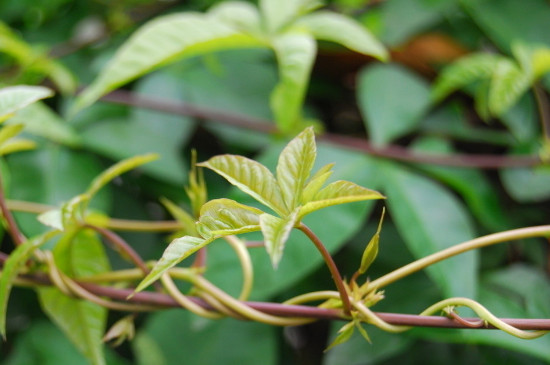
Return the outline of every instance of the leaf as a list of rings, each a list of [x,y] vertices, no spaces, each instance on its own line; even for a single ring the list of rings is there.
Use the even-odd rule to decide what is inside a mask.
[[[57,230],[62,231],[64,230],[63,220],[62,213],[60,209],[55,209],[44,212],[37,217],[38,221],[46,226],[50,227]]]
[[[531,74],[526,71],[521,69],[514,63],[508,60],[500,60],[494,67],[489,92],[488,106],[490,111],[493,115],[498,116],[505,112],[518,101],[522,94],[526,92],[532,81]]]
[[[306,90],[316,53],[316,45],[313,37],[308,34],[293,32],[288,32],[277,36],[271,43],[277,59],[279,74],[279,81],[272,93],[270,99],[270,104],[279,129],[284,133],[293,133],[300,123],[301,119],[301,111],[305,96]]]
[[[477,53],[463,57],[444,68],[432,87],[431,97],[434,102],[438,102],[456,90],[463,88],[475,81],[490,78],[498,62],[506,59],[499,55],[484,53]]]
[[[11,125],[3,126],[0,130],[0,145],[4,143],[8,140],[16,136],[23,130],[24,126],[20,124],[15,124]]]
[[[260,224],[265,243],[266,249],[270,257],[273,268],[277,268],[280,260],[281,260],[285,244],[289,236],[292,229],[298,221],[297,216],[298,210],[295,210],[293,213],[283,219],[275,217],[267,213],[260,215]]]
[[[269,33],[273,34],[281,32],[285,26],[289,25],[293,21],[303,14],[311,11],[320,6],[322,2],[318,0],[260,0],[259,5],[260,11],[264,21],[266,23]]]
[[[44,311],[86,357],[93,364],[105,364],[102,339],[107,319],[107,309],[92,302],[69,297],[54,287],[52,288],[43,288],[38,290],[40,303]],[[111,270],[103,246],[96,233],[89,230],[67,232],[56,245],[53,252],[56,265],[66,275],[76,278],[103,273]]]
[[[52,90],[39,86],[11,86],[0,89],[0,118],[13,113],[41,99],[53,96]]]
[[[196,229],[195,223],[195,219],[191,215],[171,201],[165,198],[161,198],[160,201],[174,218],[182,225],[182,230],[185,235],[198,236],[198,233]]]
[[[401,235],[414,256],[418,259],[449,247],[474,238],[473,227],[467,212],[458,200],[448,191],[433,181],[393,164],[385,164],[381,170],[384,175],[384,190],[388,198],[387,202],[390,213]],[[475,298],[477,290],[477,281],[478,251],[467,252],[431,266],[426,269],[429,276],[434,281],[447,297],[460,296]]]
[[[281,153],[278,161],[277,170],[277,181],[281,191],[285,204],[289,210],[293,210],[301,204],[302,193],[307,180],[314,165],[316,157],[316,150],[315,137],[313,127],[309,127],[288,143]]]
[[[500,178],[507,193],[515,200],[522,203],[535,202],[544,200],[550,197],[550,170],[545,166],[538,166],[540,167],[526,168],[506,168],[500,170]]]
[[[236,201],[228,199],[216,199],[208,202],[202,206],[199,222],[197,224],[197,229],[203,238],[209,238],[233,235],[260,230],[260,215],[265,213],[258,209],[238,203]]]
[[[369,242],[362,256],[360,267],[358,271],[361,274],[365,273],[370,266],[375,260],[378,254],[379,249],[379,245],[380,233],[385,213],[385,209],[384,209],[381,216],[378,227],[375,233]]]
[[[537,79],[547,74],[550,70],[550,48],[546,47],[544,48],[540,47],[542,48],[537,48],[533,51],[532,56],[532,62],[533,78]]]
[[[0,156],[2,156],[16,152],[23,151],[31,150],[36,147],[36,143],[32,141],[24,139],[12,139],[3,144],[0,148]]]
[[[314,211],[327,207],[339,204],[377,199],[384,199],[383,195],[376,191],[362,187],[349,181],[338,180],[330,184],[318,192],[311,201],[305,204],[300,208],[299,217],[300,218]]]
[[[338,43],[354,51],[375,57],[383,61],[388,60],[388,52],[380,42],[363,26],[351,18],[329,11],[318,11],[299,18],[296,22],[296,26],[304,26],[316,39]]]
[[[235,29],[252,34],[257,34],[261,33],[261,22],[260,15],[257,8],[252,4],[242,1],[228,1],[217,4],[208,10],[208,15],[214,17],[223,23]]]
[[[222,176],[241,190],[268,207],[272,209],[279,214],[283,215],[288,211],[283,199],[282,194],[275,178],[271,172],[263,165],[253,160],[241,156],[229,155],[220,155],[212,158],[205,162],[197,164],[197,166],[207,167]]]
[[[331,344],[324,350],[326,352],[333,348],[333,347],[337,346],[346,342],[350,339],[354,332],[356,326],[355,325],[354,321],[350,321],[340,328],[337,332],[337,334],[335,338]]]
[[[312,200],[315,195],[320,191],[322,187],[328,179],[333,173],[332,169],[335,164],[331,163],[324,166],[315,173],[309,180],[303,190],[301,199],[302,203],[306,203]]]
[[[360,74],[357,95],[359,105],[366,127],[369,132],[369,137],[376,145],[383,145],[414,130],[428,109],[429,103],[429,87],[427,83],[414,74],[399,66],[390,64],[386,65],[377,64],[363,69]]]
[[[162,274],[192,254],[213,241],[215,239],[206,239],[189,236],[185,236],[173,240],[167,247],[159,261],[155,265],[151,271],[139,284],[135,290],[136,293],[141,291],[158,279],[159,279]]]
[[[156,18],[143,26],[124,44],[98,77],[77,99],[73,113],[91,104],[104,94],[157,68],[184,58],[226,49],[255,47],[265,45],[260,41],[250,36],[243,34],[220,22],[215,17],[209,18],[203,15],[194,13],[177,13]]]
[[[94,179],[91,183],[86,193],[90,198],[94,196],[101,188],[107,184],[112,180],[118,176],[123,174],[128,171],[134,169],[139,166],[157,159],[159,155],[153,154],[145,154],[147,155],[137,156],[120,161],[107,169]]]
[[[29,259],[33,252],[57,234],[56,232],[49,232],[28,240],[22,244],[16,247],[6,260],[3,266],[2,275],[0,275],[0,333],[5,340],[6,337],[6,319],[7,305],[13,282],[23,267],[26,261]]]

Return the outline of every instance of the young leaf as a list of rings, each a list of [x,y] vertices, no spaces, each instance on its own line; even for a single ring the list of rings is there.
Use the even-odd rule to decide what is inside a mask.
[[[215,199],[205,204],[202,208],[199,222],[197,224],[197,229],[201,235],[206,238],[217,237],[229,235],[233,235],[260,230],[260,223],[259,218],[264,212],[258,209],[241,204],[229,199]]]
[[[135,291],[136,293],[141,291],[158,279],[163,273],[206,245],[212,242],[215,239],[206,239],[189,236],[183,236],[185,237],[178,238],[172,241],[165,250],[160,260],[155,265],[149,274],[140,282]]]
[[[304,188],[302,192],[301,202],[306,203],[312,200],[314,196],[318,193],[324,184],[327,180],[333,173],[332,169],[335,163],[331,163],[324,166],[315,173],[309,180]]]
[[[296,223],[298,210],[295,210],[294,212],[284,219],[278,218],[266,213],[260,216],[260,224],[262,233],[264,237],[266,249],[271,259],[272,264],[274,268],[277,268],[279,262],[282,257],[284,246],[289,236],[292,229]]]
[[[5,126],[0,129],[0,145],[4,143],[11,138],[15,137],[17,135],[23,130],[24,126],[21,124],[12,124],[14,125],[9,125]]]
[[[9,86],[11,87],[6,87],[0,90],[0,118],[13,113],[39,100],[52,96],[53,94],[52,90],[39,86]]]
[[[57,230],[62,231],[64,230],[62,215],[61,209],[54,209],[45,212],[41,214],[37,217],[38,221],[46,226],[50,227]]]
[[[47,233],[26,241],[26,242],[19,246],[12,252],[4,263],[2,273],[0,276],[0,333],[5,339],[6,335],[6,313],[9,296],[14,280],[25,263],[34,251],[57,234],[57,232],[47,232]]]
[[[379,245],[380,233],[385,213],[385,208],[382,212],[382,214],[377,230],[369,242],[362,256],[360,267],[358,271],[360,274],[364,274],[377,257],[379,249]]]
[[[520,69],[516,64],[507,59],[503,59],[496,64],[494,69],[490,86],[489,93],[488,106],[491,114],[498,116],[506,111],[515,104],[524,92],[528,89],[531,82],[532,82],[531,75],[528,71]]]
[[[260,15],[257,8],[253,4],[242,1],[228,1],[217,4],[210,9],[209,8],[208,15],[216,18],[220,21],[235,29],[241,30],[250,34],[259,34],[261,31],[261,22]]]
[[[36,143],[33,141],[25,139],[13,139],[8,141],[0,146],[0,156],[6,155],[14,152],[30,150],[36,148]]]
[[[73,113],[91,104],[104,94],[159,67],[163,66],[184,58],[220,50],[264,46],[263,42],[256,38],[243,34],[224,24],[214,17],[210,18],[201,14],[191,13],[176,13],[157,18],[151,21],[138,30],[119,50],[115,56],[99,76],[77,99]]]
[[[301,203],[300,199],[307,180],[314,165],[316,157],[316,150],[315,137],[313,127],[309,127],[292,140],[282,151],[279,158],[277,168],[277,181],[279,186],[285,203],[289,210],[293,210]]]
[[[144,154],[146,155],[137,156],[130,158],[124,160],[117,163],[106,170],[94,179],[90,185],[86,193],[89,197],[91,199],[99,190],[113,179],[118,176],[141,165],[157,159],[159,155],[153,154]]]
[[[282,216],[288,211],[283,199],[282,194],[275,178],[271,172],[263,165],[250,159],[241,156],[229,155],[220,155],[212,158],[205,162],[196,165],[206,167],[214,171],[225,178],[231,183],[263,204],[269,207]]]
[[[185,235],[198,236],[198,233],[196,229],[195,220],[191,215],[171,201],[165,198],[161,198],[160,201],[174,218],[182,225],[182,229],[180,231],[184,232]]]
[[[260,0],[259,5],[262,17],[267,26],[268,31],[273,34],[281,31],[283,27],[284,27],[301,15],[311,11],[322,5],[322,2],[318,0]]]
[[[316,53],[316,44],[314,38],[308,34],[296,32],[288,33],[279,35],[273,40],[272,45],[278,61],[279,81],[272,93],[270,97],[270,104],[278,126],[281,131],[285,133],[289,133],[293,131],[300,122],[301,114],[301,108],[305,97],[306,89]]]
[[[354,332],[355,326],[355,321],[350,321],[343,326],[338,330],[338,334],[332,343],[324,350],[325,352],[340,344],[347,342],[351,337]]]
[[[436,81],[432,89],[432,100],[436,101],[440,101],[455,90],[462,88],[475,81],[489,78],[497,64],[500,60],[504,59],[501,55],[479,53],[464,57],[445,68]]]
[[[351,18],[329,11],[319,11],[306,15],[298,19],[295,24],[306,28],[316,39],[338,43],[354,51],[372,56],[384,61],[388,59],[388,52],[380,42],[363,26]]]
[[[376,191],[365,188],[348,181],[339,180],[330,184],[318,192],[311,201],[306,203],[300,208],[299,217],[300,218],[314,211],[334,205],[367,200],[380,199],[384,199],[383,195]]]

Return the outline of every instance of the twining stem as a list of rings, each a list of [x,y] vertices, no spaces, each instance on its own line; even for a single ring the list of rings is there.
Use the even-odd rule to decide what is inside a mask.
[[[243,275],[243,282],[241,292],[238,299],[242,301],[247,300],[251,292],[253,284],[253,269],[252,262],[245,243],[241,241],[238,237],[231,235],[223,238],[230,244],[237,255],[241,268]]]
[[[501,232],[484,236],[464,242],[420,259],[393,271],[371,282],[369,285],[372,288],[380,289],[394,282],[436,263],[467,251],[484,247],[503,242],[514,240],[536,237],[546,237],[550,236],[550,225],[539,226],[523,228]]]
[[[8,231],[11,236],[13,240],[15,245],[19,245],[23,244],[26,240],[25,236],[23,235],[15,221],[15,220],[7,204],[6,205],[6,200],[4,195],[4,191],[2,177],[0,173],[0,210],[5,220],[8,227]]]
[[[332,257],[326,248],[320,240],[311,229],[301,222],[298,227],[313,243],[321,254],[325,262],[329,269],[332,276],[334,282],[340,295],[345,313],[349,316],[352,307],[350,302],[349,297],[340,273]]]
[[[539,113],[539,116],[541,124],[542,133],[546,141],[550,143],[550,104],[547,98],[544,90],[538,82],[533,85],[533,89]]]

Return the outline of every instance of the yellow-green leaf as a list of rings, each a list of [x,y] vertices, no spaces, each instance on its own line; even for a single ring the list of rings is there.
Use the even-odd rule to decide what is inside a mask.
[[[375,233],[369,242],[362,256],[360,267],[358,271],[360,274],[364,274],[377,257],[379,249],[379,245],[380,233],[385,213],[385,208],[382,213],[378,227]]]
[[[353,333],[355,328],[355,324],[354,321],[350,321],[343,326],[338,330],[338,334],[334,340],[325,350],[325,352],[338,345],[347,342],[351,337]]]
[[[309,127],[288,143],[281,153],[279,157],[277,168],[277,181],[281,191],[285,204],[289,210],[294,210],[301,202],[301,198],[304,187],[309,177],[315,162],[316,156],[316,148],[315,137],[313,127]]]
[[[241,156],[229,155],[220,155],[212,158],[205,162],[197,164],[200,166],[207,167],[225,178],[231,183],[263,204],[272,209],[279,214],[284,215],[287,211],[280,189],[274,176],[265,166],[253,160]]]
[[[320,191],[322,187],[328,179],[333,173],[332,169],[335,163],[331,163],[324,166],[315,173],[309,180],[303,190],[301,199],[302,205],[312,200],[316,194]]]
[[[266,213],[260,216],[260,224],[265,243],[266,249],[270,257],[273,267],[277,268],[279,261],[281,260],[285,244],[289,236],[292,229],[295,225],[297,221],[297,216],[298,210],[295,210],[294,212],[284,219],[278,218]]]
[[[215,199],[203,205],[200,218],[197,224],[197,229],[201,235],[206,238],[217,237],[229,235],[233,235],[260,230],[259,216],[265,212],[258,209],[238,203],[236,201],[228,199]]]
[[[161,202],[175,219],[182,225],[182,229],[180,231],[185,235],[198,236],[198,234],[195,223],[195,219],[187,212],[177,205],[171,201],[165,198],[160,199]]]

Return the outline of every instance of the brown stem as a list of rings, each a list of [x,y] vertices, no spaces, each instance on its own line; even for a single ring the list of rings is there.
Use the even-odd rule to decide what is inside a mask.
[[[541,164],[540,157],[531,155],[525,156],[510,156],[474,154],[432,155],[413,152],[407,148],[396,145],[390,145],[383,147],[374,146],[364,139],[325,133],[318,138],[343,148],[365,152],[371,155],[404,162],[432,164],[461,167],[496,169],[507,167],[527,167]],[[122,90],[117,90],[105,96],[100,100],[118,104],[136,106],[178,115],[189,116],[207,120],[216,123],[221,123],[264,133],[272,133],[276,131],[273,122],[246,116],[224,112],[205,107],[164,100],[155,99],[150,97]]]
[[[536,102],[539,114],[543,135],[546,141],[550,141],[550,104],[544,90],[540,85],[541,84],[536,83],[533,87]]]
[[[301,223],[298,227],[313,243],[318,250],[321,254],[326,264],[329,269],[335,284],[337,288],[340,295],[345,313],[349,315],[351,312],[351,304],[349,299],[348,294],[341,276],[339,271],[332,257],[326,248],[314,232],[309,229],[305,224]]]
[[[0,210],[6,222],[8,229],[9,233],[11,236],[15,245],[20,245],[26,241],[25,237],[20,230],[11,212],[7,206],[5,197],[4,193],[2,177],[0,174]]]

